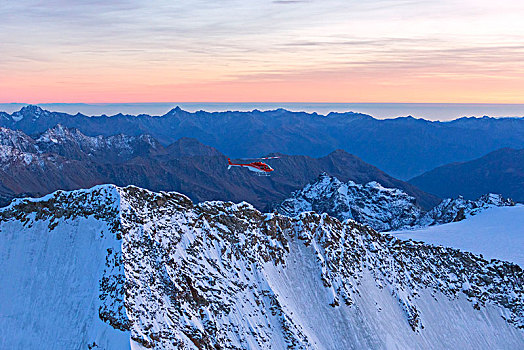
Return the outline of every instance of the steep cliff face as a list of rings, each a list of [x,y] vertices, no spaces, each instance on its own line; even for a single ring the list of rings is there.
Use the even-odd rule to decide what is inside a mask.
[[[129,347],[129,332],[120,330],[129,327],[123,303],[124,271],[121,262],[121,249],[119,211],[119,194],[115,188],[104,186],[85,191],[67,192],[58,192],[40,199],[17,200],[0,212],[0,349],[89,349],[98,347],[104,349],[119,349]]]
[[[263,214],[247,203],[207,202],[196,205],[179,193],[155,193],[134,187],[99,186],[90,190],[57,193],[38,200],[18,200],[0,211],[0,278],[10,287],[1,289],[0,347],[79,348],[116,348],[125,337],[133,348],[173,349],[277,349],[446,348],[519,348],[524,346],[524,275],[519,266],[500,261],[486,261],[472,254],[452,249],[402,241],[350,221],[343,223],[325,214],[304,213],[294,218],[273,214]]]

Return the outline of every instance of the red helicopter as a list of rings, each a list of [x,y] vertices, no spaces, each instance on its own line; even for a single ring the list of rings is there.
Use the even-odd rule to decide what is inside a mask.
[[[228,169],[231,169],[232,166],[244,167],[253,172],[257,175],[264,176],[268,176],[275,170],[265,163],[258,161],[250,163],[244,164],[246,163],[233,163],[229,157],[228,160]],[[261,158],[240,158],[246,160],[258,160],[277,159],[280,157],[265,157]]]

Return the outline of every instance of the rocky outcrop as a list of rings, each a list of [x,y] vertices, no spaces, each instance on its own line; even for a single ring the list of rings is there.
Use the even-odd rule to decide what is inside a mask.
[[[476,200],[467,200],[460,196],[454,199],[449,198],[444,200],[438,205],[423,216],[416,225],[421,226],[427,226],[460,221],[466,219],[467,217],[475,215],[488,208],[506,206],[514,206],[515,204],[512,199],[502,197],[502,195],[489,193],[482,196]]]
[[[423,212],[421,208],[417,206],[415,198],[398,189],[386,188],[375,182],[370,182],[364,185],[357,184],[352,181],[345,183],[323,172],[315,182],[309,184],[301,190],[294,192],[290,198],[283,201],[277,209],[279,213],[290,216],[296,216],[302,212],[313,211],[320,213],[326,213],[343,221],[349,219],[365,224],[378,231],[388,231],[415,225]]]
[[[511,199],[507,199],[498,194],[487,194],[482,196],[477,200],[466,200],[461,197],[454,199],[445,199],[432,209],[426,212],[418,206],[415,199],[400,189],[392,188],[385,188],[376,182],[371,182],[364,185],[357,184],[351,181],[344,183],[325,173],[315,180],[300,190],[292,193],[291,197],[283,201],[277,208],[278,213],[289,216],[295,216],[303,212],[314,211],[318,213],[326,213],[342,221],[350,219],[369,226],[377,231],[388,231],[456,222],[477,214],[486,209],[497,206],[511,206],[515,204]]]

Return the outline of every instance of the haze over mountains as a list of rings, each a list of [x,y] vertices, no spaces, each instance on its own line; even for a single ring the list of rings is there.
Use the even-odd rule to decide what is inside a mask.
[[[322,157],[337,149],[343,149],[397,178],[408,179],[421,174],[438,166],[459,161],[467,161],[504,147],[524,148],[524,118],[462,118],[448,122],[433,122],[409,117],[384,120],[379,120],[367,115],[355,113],[331,113],[325,116],[300,112],[292,112],[281,109],[271,111],[233,112],[199,112],[191,113],[175,108],[163,116],[155,117],[144,115],[136,116],[124,115],[89,117],[80,114],[74,115],[46,111],[34,106],[29,106],[11,114],[0,113],[0,126],[21,130],[30,135],[43,132],[57,124],[77,128],[86,135],[96,136],[102,134],[107,136],[121,133],[131,135],[150,134],[165,146],[183,137],[192,137],[232,157],[253,157],[274,152],[295,155],[306,155],[314,157]]]
[[[135,185],[154,190],[181,191],[196,201],[217,200],[248,201],[262,210],[270,210],[293,191],[301,188],[324,171],[345,181],[352,180],[359,183],[377,181],[384,186],[399,188],[416,198],[419,206],[429,209],[441,200],[437,197],[423,192],[410,184],[394,178],[373,166],[342,150],[335,151],[324,157],[290,156],[279,154],[281,158],[271,162],[277,169],[271,177],[259,177],[244,169],[227,169],[227,158],[214,148],[202,144],[195,139],[183,138],[168,146],[164,146],[150,135],[131,136],[123,135],[88,137],[78,130],[57,126],[31,138],[21,131],[0,128],[0,194],[5,205],[13,196],[30,195],[43,195],[58,189],[72,189],[87,188],[97,184],[111,183],[123,186]]]

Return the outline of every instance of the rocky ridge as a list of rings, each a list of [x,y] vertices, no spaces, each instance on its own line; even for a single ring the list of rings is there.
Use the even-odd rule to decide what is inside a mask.
[[[513,206],[516,204],[512,199],[506,198],[499,194],[488,193],[475,200],[467,200],[462,197],[444,199],[441,203],[421,217],[417,224],[419,227],[460,221],[477,214],[486,209],[493,207]]]
[[[483,345],[517,347],[524,345],[524,273],[518,265],[495,260],[487,261],[476,255],[453,249],[397,239],[351,221],[342,222],[325,214],[303,213],[293,218],[275,214],[263,214],[247,203],[215,202],[194,203],[185,196],[177,193],[155,193],[135,187],[98,186],[91,190],[55,193],[38,200],[17,200],[0,211],[1,247],[9,247],[11,235],[37,237],[43,248],[49,239],[62,235],[73,242],[81,238],[86,218],[101,224],[101,251],[105,256],[98,280],[98,318],[115,329],[129,335],[135,348],[165,349],[266,348],[321,349],[384,348],[387,343],[402,347],[448,348],[453,344],[461,344],[465,348],[475,348]],[[101,344],[107,335],[101,333],[88,339],[89,344]],[[11,256],[2,253],[2,266],[9,266]],[[68,274],[74,274],[76,266],[87,262],[74,260]],[[22,280],[30,275],[13,280],[13,288]],[[76,295],[61,295],[64,302]],[[38,332],[21,327],[18,332]],[[114,241],[106,248],[104,238]],[[11,274],[0,276],[5,281]],[[450,337],[441,337],[445,330]]]
[[[401,229],[420,227],[459,221],[494,206],[511,206],[516,205],[511,199],[507,199],[498,194],[487,194],[482,196],[477,200],[466,200],[461,197],[454,199],[446,199],[427,212],[418,206],[415,198],[396,188],[386,188],[375,182],[370,182],[363,185],[357,184],[352,181],[345,183],[330,175],[323,173],[314,181],[307,185],[303,189],[293,192],[290,198],[283,201],[276,209],[279,213],[289,216],[295,216],[303,212],[313,211],[319,213],[326,213],[342,221],[350,219],[369,226],[377,231],[389,231]]]

